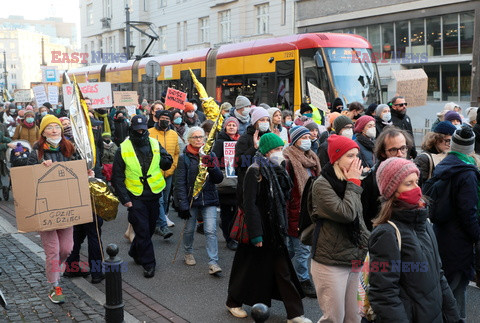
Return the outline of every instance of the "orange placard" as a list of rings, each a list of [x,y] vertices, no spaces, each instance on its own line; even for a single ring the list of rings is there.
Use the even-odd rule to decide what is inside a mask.
[[[171,107],[176,108],[182,110],[184,110],[184,102],[186,101],[187,93],[171,88],[168,88],[167,93],[165,99],[165,105]]]

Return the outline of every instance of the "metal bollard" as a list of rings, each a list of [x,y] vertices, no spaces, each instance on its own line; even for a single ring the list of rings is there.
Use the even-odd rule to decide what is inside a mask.
[[[266,322],[270,315],[270,313],[269,309],[265,304],[261,303],[258,303],[253,306],[251,311],[251,315],[254,320],[255,323],[261,323]]]
[[[104,306],[105,310],[105,322],[110,323],[120,323],[124,321],[124,307],[122,293],[122,278],[121,274],[123,262],[117,255],[120,249],[114,244],[109,244],[106,250],[109,258],[105,260],[104,265],[105,274],[106,278],[105,285],[106,302]]]

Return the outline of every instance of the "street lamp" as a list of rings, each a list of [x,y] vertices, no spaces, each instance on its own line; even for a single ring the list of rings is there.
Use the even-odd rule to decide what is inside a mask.
[[[129,45],[128,52],[127,51],[126,46],[123,46],[123,49],[128,58],[128,59],[132,57],[134,53],[135,49],[135,45]]]

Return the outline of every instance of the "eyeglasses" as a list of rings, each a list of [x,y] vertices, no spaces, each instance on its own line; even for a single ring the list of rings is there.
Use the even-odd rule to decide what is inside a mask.
[[[353,129],[353,126],[350,124],[345,126],[344,125],[343,129]]]
[[[394,104],[394,106],[403,106],[407,107],[408,103],[405,102],[405,103]]]
[[[56,130],[61,130],[61,127],[58,125],[54,125],[52,126],[48,126],[44,129],[50,131],[55,129]]]
[[[406,153],[407,149],[408,151],[408,146],[404,145],[405,146],[402,146],[398,148],[394,147],[395,148],[391,148],[387,150],[385,150],[391,154],[398,154],[399,150],[402,153]]]
[[[451,139],[443,139],[443,141],[446,145],[450,146],[451,142]]]
[[[189,138],[195,140],[203,139],[206,137],[202,136],[193,136]]]

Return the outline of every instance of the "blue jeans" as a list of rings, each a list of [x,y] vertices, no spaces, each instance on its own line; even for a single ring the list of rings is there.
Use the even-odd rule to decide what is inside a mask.
[[[188,219],[185,227],[183,241],[185,254],[193,254],[193,248],[194,234],[196,227],[197,216],[201,213],[203,217],[204,225],[204,230],[206,241],[206,249],[209,259],[209,265],[217,264],[218,260],[218,244],[216,232],[217,220],[217,215],[216,206],[206,206],[202,207],[193,207],[189,210],[192,216]]]
[[[466,289],[469,283],[469,279],[461,272],[456,272],[453,277],[449,285],[452,291],[453,295],[457,302],[457,307],[461,318],[466,319],[466,308],[465,303],[466,293]]]
[[[295,237],[288,236],[287,243],[288,252],[297,275],[300,281],[305,281],[310,279],[309,270],[308,272],[309,265],[308,265],[310,254],[310,246],[307,246],[301,243],[300,239]]]
[[[159,210],[159,217],[156,224],[157,227],[163,228],[167,226],[166,216],[167,212],[166,211],[168,208],[168,200],[170,193],[172,185],[172,176],[168,176],[170,177],[165,178],[166,185],[159,200],[160,205]]]

